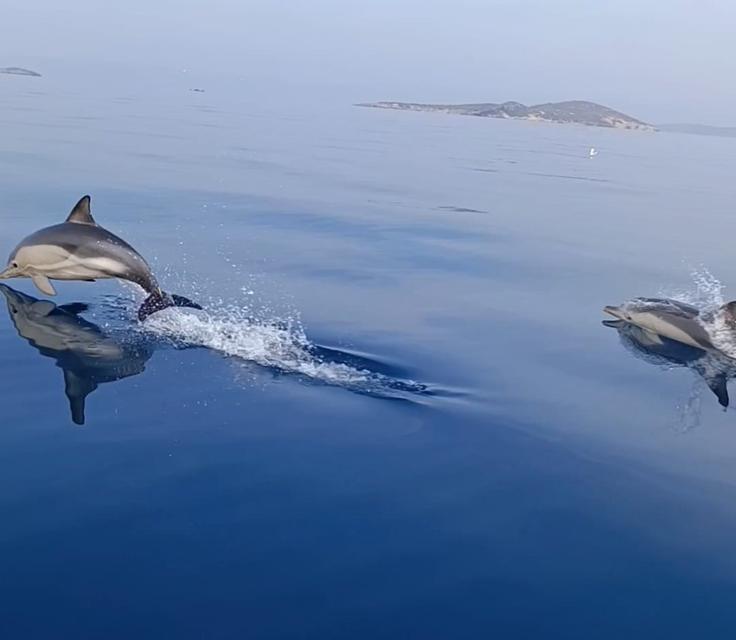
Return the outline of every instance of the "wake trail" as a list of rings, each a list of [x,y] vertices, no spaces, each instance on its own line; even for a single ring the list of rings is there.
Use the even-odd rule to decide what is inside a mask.
[[[341,387],[355,392],[389,398],[416,400],[418,396],[434,395],[427,385],[411,380],[403,380],[372,369],[370,360],[332,349],[325,349],[310,342],[299,322],[291,318],[285,321],[254,319],[238,308],[223,308],[195,313],[186,312],[176,309],[168,309],[149,317],[140,329],[144,334],[180,347],[202,347],[242,361],[282,372],[296,375],[313,382]],[[376,362],[376,368],[380,368],[380,363]]]

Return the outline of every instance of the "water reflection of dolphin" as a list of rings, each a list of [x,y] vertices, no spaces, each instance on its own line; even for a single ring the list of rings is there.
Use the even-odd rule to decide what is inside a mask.
[[[729,398],[727,386],[728,379],[736,378],[736,361],[715,350],[702,348],[660,335],[655,332],[623,320],[602,321],[604,325],[617,330],[623,344],[638,358],[656,365],[672,365],[688,367],[701,376],[724,408],[729,406]]]
[[[25,339],[43,355],[54,359],[64,373],[65,389],[70,405],[72,420],[77,424],[85,424],[85,398],[101,384],[140,374],[153,353],[153,345],[142,343],[125,343],[106,334],[96,325],[77,315],[87,309],[86,305],[78,303],[58,306],[48,300],[39,300],[0,283],[0,291],[6,299],[10,317],[19,335]]]

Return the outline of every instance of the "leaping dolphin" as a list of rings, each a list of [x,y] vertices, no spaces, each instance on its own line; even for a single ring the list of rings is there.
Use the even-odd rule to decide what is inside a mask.
[[[52,358],[63,371],[66,394],[68,398],[73,422],[81,426],[85,421],[85,403],[87,396],[101,384],[140,374],[153,354],[154,346],[146,342],[116,339],[113,335],[104,333],[98,326],[82,318],[79,314],[86,309],[86,305],[78,303],[58,306],[47,300],[39,300],[0,283],[0,291],[7,303],[9,315],[19,335],[46,357]]]
[[[142,321],[150,315],[165,308],[175,306],[202,309],[199,305],[184,297],[165,293],[160,288],[149,266],[142,256],[125,241],[97,224],[91,214],[89,195],[84,195],[74,207],[65,222],[39,230],[22,240],[9,257],[7,267],[0,274],[0,279],[28,277],[43,294],[54,296],[56,292],[50,280],[67,280],[90,281],[115,278],[126,280],[139,285],[149,294],[138,311],[138,318]]]

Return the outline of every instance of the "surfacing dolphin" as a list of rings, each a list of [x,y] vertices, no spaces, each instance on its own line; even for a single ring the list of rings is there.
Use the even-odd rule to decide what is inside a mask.
[[[90,212],[90,196],[85,195],[74,207],[65,222],[39,230],[22,240],[10,255],[6,269],[0,275],[0,279],[23,277],[31,278],[37,288],[44,294],[54,296],[56,292],[50,280],[94,281],[98,279],[123,279],[141,286],[149,295],[138,310],[138,318],[142,321],[150,315],[165,308],[174,306],[201,309],[199,305],[184,297],[165,293],[160,288],[149,266],[142,256],[125,241],[97,224]]]
[[[713,314],[704,315],[697,307],[675,300],[663,298],[636,298],[619,306],[605,306],[604,312],[614,317],[675,341],[704,350],[717,350],[703,324],[715,314],[722,314],[726,323],[736,326],[736,320],[734,314],[736,310],[736,302],[731,302],[723,306]]]
[[[76,303],[58,306],[47,300],[39,300],[0,283],[0,293],[6,299],[9,315],[19,335],[46,357],[52,358],[63,371],[66,394],[68,398],[73,422],[81,426],[85,421],[85,404],[87,396],[101,384],[140,374],[153,354],[154,346],[147,342],[116,338],[104,332],[96,325],[82,318],[79,314],[88,308],[84,304]]]

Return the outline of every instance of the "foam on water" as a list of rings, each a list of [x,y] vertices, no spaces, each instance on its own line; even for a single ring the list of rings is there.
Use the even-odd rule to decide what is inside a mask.
[[[736,332],[733,325],[730,320],[723,311],[716,311],[705,320],[704,319],[703,324],[711,338],[713,345],[728,357],[736,359]]]
[[[178,348],[198,347],[211,350],[246,365],[256,365],[277,373],[294,375],[303,381],[340,387],[350,391],[382,398],[408,401],[417,403],[432,397],[464,397],[468,392],[411,380],[402,368],[360,353],[316,344],[308,338],[297,311],[285,299],[276,304],[259,296],[254,277],[245,278],[246,285],[233,286],[234,297],[229,300],[213,297],[208,292],[209,287],[199,282],[194,284],[179,273],[178,282],[168,283],[167,290],[182,293],[204,306],[201,311],[177,308],[165,309],[150,316],[140,325],[137,319],[137,311],[144,298],[138,287],[121,283],[130,295],[105,297],[100,308],[101,316],[98,320],[106,329],[113,330],[122,324],[128,329],[135,326],[132,342],[168,344]]]
[[[724,284],[707,269],[702,267],[692,271],[695,288],[684,301],[699,307],[701,311],[700,316],[701,323],[708,333],[715,347],[730,358],[736,358],[736,332],[731,320],[722,308],[726,301],[723,294]]]
[[[347,352],[321,348],[309,341],[298,319],[270,320],[253,319],[243,308],[222,308],[193,313],[174,308],[165,310],[148,318],[141,328],[146,335],[180,346],[207,348],[227,356],[282,372],[293,374],[314,382],[338,386],[361,393],[390,398],[412,399],[416,396],[432,394],[426,385],[410,380],[402,380],[364,366],[357,366],[349,361],[371,363],[368,359],[352,356]]]
[[[688,289],[666,290],[660,292],[663,297],[666,297],[695,306],[704,311],[713,311],[721,307],[724,303],[724,298],[723,293],[724,287],[723,283],[704,266],[691,269],[691,277],[694,285]]]
[[[723,283],[705,267],[701,266],[690,271],[694,286],[687,289],[661,290],[659,295],[697,307],[700,312],[698,319],[710,337],[713,344],[719,351],[731,358],[736,358],[736,330],[722,309],[725,303]],[[640,310],[650,304],[644,299],[635,299],[625,303],[621,306]]]

